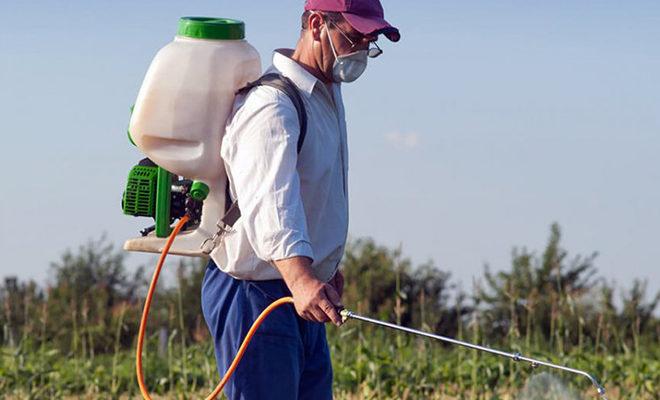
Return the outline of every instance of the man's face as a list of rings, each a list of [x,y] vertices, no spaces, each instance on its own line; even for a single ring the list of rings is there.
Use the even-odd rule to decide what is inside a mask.
[[[367,50],[369,47],[369,43],[377,39],[377,35],[364,35],[356,30],[346,21],[343,18],[336,22],[332,21],[318,13],[313,13],[309,21],[310,31],[314,40],[313,45],[313,51],[315,59],[327,81],[332,81],[333,69],[335,58],[330,42],[331,39],[337,56],[345,55],[360,50]]]

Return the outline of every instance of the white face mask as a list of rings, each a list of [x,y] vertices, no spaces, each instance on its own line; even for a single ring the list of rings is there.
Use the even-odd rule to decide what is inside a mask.
[[[344,55],[338,56],[335,49],[332,39],[328,29],[328,36],[335,60],[333,66],[333,80],[336,82],[352,82],[359,78],[365,70],[367,66],[368,50],[360,50]]]

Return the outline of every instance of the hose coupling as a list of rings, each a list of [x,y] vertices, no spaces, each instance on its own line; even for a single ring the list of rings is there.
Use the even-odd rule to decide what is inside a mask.
[[[352,312],[346,309],[342,309],[339,313],[341,315],[342,319],[342,323],[344,323],[352,316]]]

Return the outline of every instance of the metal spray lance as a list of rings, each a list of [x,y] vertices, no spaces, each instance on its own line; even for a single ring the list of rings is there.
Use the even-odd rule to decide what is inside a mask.
[[[349,319],[354,319],[380,326],[437,340],[477,350],[486,352],[500,356],[509,358],[517,362],[522,361],[530,363],[533,368],[543,366],[581,375],[589,379],[596,388],[601,399],[606,400],[605,395],[605,390],[595,377],[587,372],[527,357],[519,353],[510,353],[462,341],[448,337],[433,334],[370,318],[359,315],[349,310],[343,309],[340,313],[344,322]]]

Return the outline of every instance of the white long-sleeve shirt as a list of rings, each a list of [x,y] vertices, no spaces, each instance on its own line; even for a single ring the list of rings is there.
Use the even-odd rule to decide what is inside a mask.
[[[286,94],[271,87],[261,86],[254,88],[245,96],[237,96],[232,117],[228,120],[220,151],[229,177],[232,199],[238,199],[241,215],[232,230],[211,255],[220,269],[239,279],[262,280],[282,278],[271,261],[304,255],[314,260],[311,267],[320,280],[328,281],[335,273],[344,251],[348,226],[348,206],[347,179],[348,161],[345,116],[339,83],[327,86],[290,58],[291,50],[280,49],[274,52],[273,64],[266,72],[279,72],[290,79],[299,88],[307,113],[307,131],[301,151],[297,154],[297,144],[300,131],[298,115],[292,102]]]

